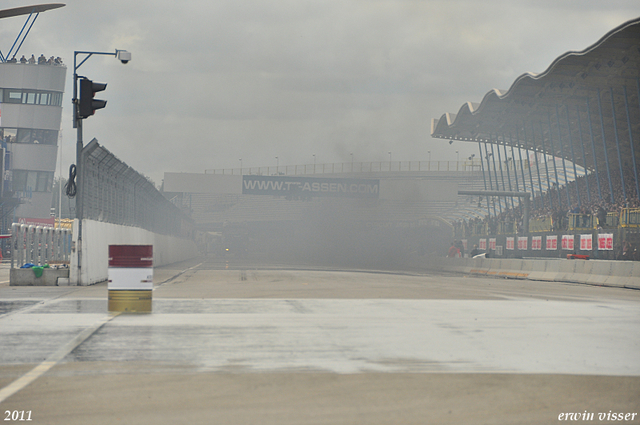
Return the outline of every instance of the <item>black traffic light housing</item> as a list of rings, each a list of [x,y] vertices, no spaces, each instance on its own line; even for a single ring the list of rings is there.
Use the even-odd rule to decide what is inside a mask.
[[[84,119],[93,115],[97,109],[105,108],[107,101],[104,100],[94,99],[95,93],[106,89],[107,83],[98,83],[83,77],[80,80],[80,96],[78,104],[78,119]]]

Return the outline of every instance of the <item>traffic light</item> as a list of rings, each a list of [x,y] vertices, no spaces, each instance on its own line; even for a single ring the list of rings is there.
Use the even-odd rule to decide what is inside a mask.
[[[95,93],[106,89],[107,83],[98,83],[83,77],[80,80],[80,97],[78,105],[78,119],[84,119],[93,115],[97,109],[105,108],[107,101],[104,100],[94,99]]]

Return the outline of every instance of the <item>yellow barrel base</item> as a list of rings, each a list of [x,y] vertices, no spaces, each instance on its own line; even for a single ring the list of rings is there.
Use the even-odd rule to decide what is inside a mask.
[[[152,309],[152,290],[108,290],[108,310],[111,312],[146,313],[151,313]]]

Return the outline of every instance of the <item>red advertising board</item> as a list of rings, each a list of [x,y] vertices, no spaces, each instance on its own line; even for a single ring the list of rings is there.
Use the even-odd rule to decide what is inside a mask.
[[[514,250],[514,246],[515,242],[514,241],[514,237],[507,237],[506,240],[506,249],[509,250]]]
[[[532,238],[531,245],[531,249],[534,250],[541,250],[542,248],[542,236],[533,236]]]
[[[598,249],[601,250],[613,250],[613,234],[599,234],[598,237]]]
[[[547,235],[546,238],[546,250],[557,250],[557,235]]]
[[[590,234],[581,234],[580,237],[580,250],[592,250],[592,235]]]
[[[574,235],[562,235],[562,249],[565,250],[573,250],[574,248]]]
[[[518,250],[527,250],[528,248],[528,237],[518,237]]]

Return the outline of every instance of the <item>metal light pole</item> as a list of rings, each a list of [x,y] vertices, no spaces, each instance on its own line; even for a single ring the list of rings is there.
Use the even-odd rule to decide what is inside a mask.
[[[78,257],[77,266],[77,280],[76,284],[80,287],[82,279],[82,238],[83,206],[83,186],[82,167],[83,134],[82,127],[82,118],[79,117],[78,104],[78,79],[79,77],[77,71],[92,55],[105,55],[114,56],[124,64],[128,63],[131,59],[131,54],[125,50],[116,50],[114,53],[106,52],[74,51],[74,74],[73,97],[72,102],[74,106],[73,111],[73,128],[77,128],[76,159],[76,217],[78,220],[78,236],[76,245],[76,249]],[[86,55],[79,64],[77,63],[78,55]]]

